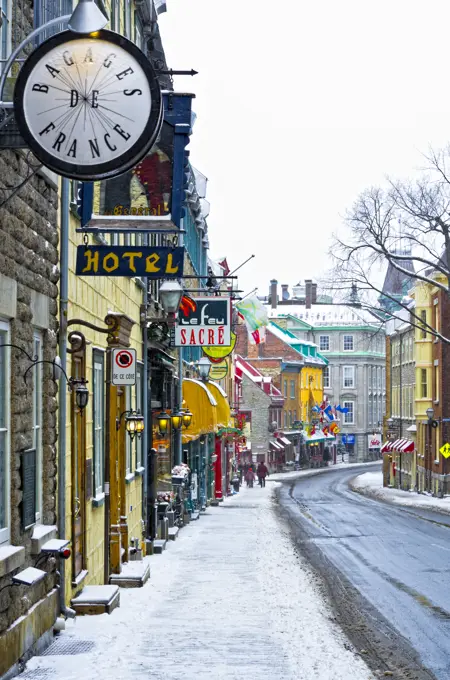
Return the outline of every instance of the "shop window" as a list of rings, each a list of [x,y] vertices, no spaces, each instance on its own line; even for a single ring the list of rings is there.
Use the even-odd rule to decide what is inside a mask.
[[[6,347],[0,347],[0,544],[8,542],[10,537],[9,525],[10,519],[9,501],[10,483],[10,428],[9,424],[10,412],[10,348]],[[9,335],[9,327],[6,323],[0,322],[0,346],[10,342]]]
[[[105,397],[104,393],[105,387],[104,364],[104,353],[98,350],[94,350],[93,355],[93,451],[94,483],[95,495],[98,496],[103,492],[104,486],[104,472],[105,450],[104,436],[105,422]]]
[[[136,380],[136,393],[135,397],[136,411],[143,414],[143,366],[139,363],[137,367]],[[141,437],[135,436],[136,448],[136,467],[137,469],[142,467],[143,455],[143,441]]]
[[[347,424],[354,424],[354,401],[345,401],[343,405],[344,407],[348,409],[348,412],[344,414],[344,423]]]
[[[343,350],[346,351],[353,351],[354,349],[354,336],[352,335],[344,335],[343,338]]]
[[[33,427],[32,431],[33,437],[33,442],[32,447],[36,453],[35,483],[36,501],[36,522],[41,521],[42,517],[42,382],[43,378],[42,363],[36,363],[33,368]],[[43,355],[43,348],[42,333],[35,330],[33,340],[33,355],[38,358],[38,361],[42,361]]]

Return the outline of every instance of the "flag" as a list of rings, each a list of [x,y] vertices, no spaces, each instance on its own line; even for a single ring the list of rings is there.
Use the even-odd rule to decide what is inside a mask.
[[[238,312],[238,316],[243,319],[246,325],[251,344],[260,344],[265,341],[265,327],[268,325],[269,321],[266,308],[256,296],[252,296],[236,304],[236,308]]]

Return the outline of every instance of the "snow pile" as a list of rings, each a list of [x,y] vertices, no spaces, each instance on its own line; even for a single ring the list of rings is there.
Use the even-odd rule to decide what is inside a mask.
[[[450,496],[439,498],[426,494],[421,494],[411,491],[401,491],[393,488],[383,487],[383,479],[382,472],[378,471],[376,472],[367,472],[353,479],[351,483],[351,487],[361,493],[386,501],[396,504],[405,506],[426,508],[440,512],[445,514],[450,513]]]
[[[293,547],[287,527],[281,524],[274,511],[272,484],[270,488],[244,489],[216,508],[208,508],[199,521],[188,524],[163,554],[147,558],[151,565],[151,578],[143,589],[121,590],[121,607],[109,615],[76,618],[61,635],[74,640],[93,640],[96,644],[91,651],[72,658],[65,656],[44,656],[31,659],[21,679],[43,677],[55,680],[132,680],[139,677],[161,680],[266,680],[271,677],[291,680],[373,680],[373,676],[361,658],[354,652],[340,629],[333,623],[331,610],[320,594],[315,577]]]

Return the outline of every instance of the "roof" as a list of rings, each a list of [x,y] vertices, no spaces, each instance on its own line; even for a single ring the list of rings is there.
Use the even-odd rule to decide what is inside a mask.
[[[273,399],[278,400],[280,399],[284,401],[284,398],[281,392],[273,383],[273,379],[269,376],[265,376],[250,363],[239,355],[236,355],[235,360],[235,372],[238,379],[244,375],[260,388],[263,392]]]
[[[398,265],[412,273],[410,277],[397,269],[389,261],[382,290],[382,293],[395,296],[402,296],[406,294],[412,283],[415,270],[412,259],[398,261]]]
[[[301,321],[315,327],[336,325],[337,326],[355,326],[380,325],[380,323],[369,310],[335,304],[326,305],[312,305],[309,310],[303,305],[294,305],[287,307],[279,306],[275,309],[269,309],[268,314],[271,319],[290,317]]]
[[[315,356],[309,355],[305,349],[306,355],[302,350],[302,346],[319,348],[313,342],[301,340],[290,331],[282,328],[272,321],[269,322],[268,330],[295,350],[304,361],[301,363],[311,364],[326,365],[327,361],[318,354]],[[285,363],[296,363],[292,361],[285,361]]]

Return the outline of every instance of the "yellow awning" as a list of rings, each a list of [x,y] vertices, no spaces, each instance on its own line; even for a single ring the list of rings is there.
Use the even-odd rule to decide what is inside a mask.
[[[225,428],[232,427],[231,414],[227,395],[221,386],[212,381],[208,381],[207,385],[209,390],[217,402],[217,406],[216,410],[217,414],[217,424],[218,428]]]
[[[197,439],[202,435],[217,431],[217,403],[212,393],[204,383],[198,380],[185,378],[182,383],[183,399],[183,404],[190,410],[193,415],[189,428],[183,430],[182,441],[184,444]]]

